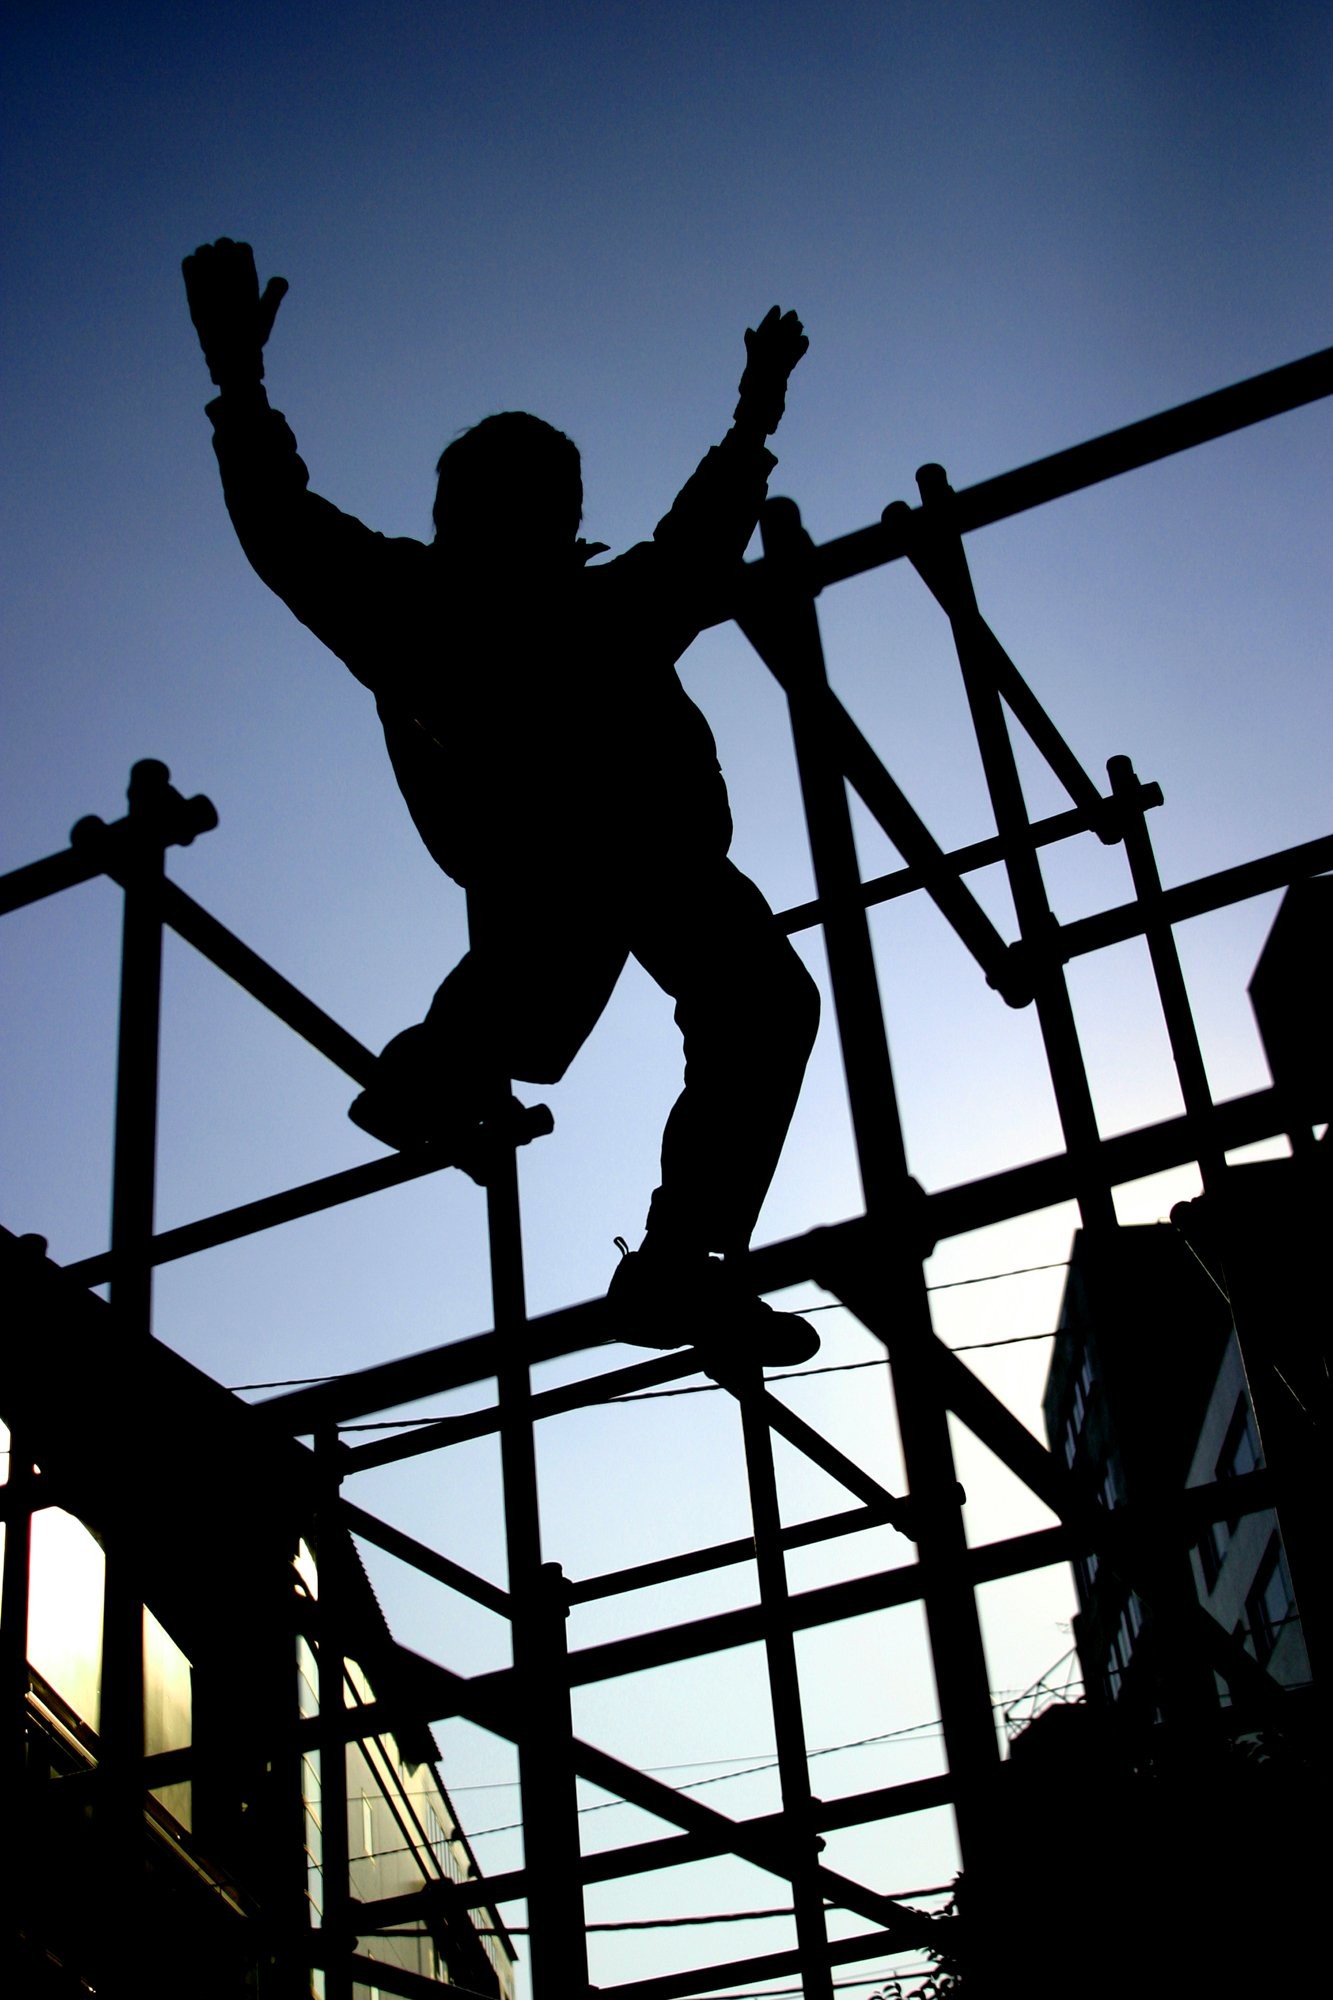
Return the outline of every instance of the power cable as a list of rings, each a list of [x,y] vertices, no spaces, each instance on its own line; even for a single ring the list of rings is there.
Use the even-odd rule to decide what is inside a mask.
[[[1045,1263],[928,1285],[925,1290],[932,1292],[1000,1281],[1008,1278],[1068,1267],[1069,1259]],[[304,1386],[317,1386],[323,1383],[347,1379],[359,1370],[349,1370],[305,1378],[287,1378],[230,1385],[231,1393]],[[806,1313],[841,1309],[841,1302],[836,1300],[802,1309]],[[1037,1339],[1052,1337],[1048,1335],[1017,1336],[1015,1339]],[[1009,1344],[1004,1342],[974,1343],[973,1346]],[[951,1351],[971,1351],[966,1346]],[[810,1374],[835,1371],[811,1370]],[[419,1419],[411,1421],[430,1422],[436,1419]]]
[[[930,1981],[939,1977],[937,1967],[919,1966],[879,1972],[872,1976],[832,1981],[832,1989],[838,1993],[869,1988],[884,1988],[881,1994],[870,1993],[869,2000],[919,2000],[925,1987],[914,1987],[911,1993],[903,1989],[902,1981]],[[756,1989],[739,1996],[727,1996],[725,2000],[801,2000],[806,1990],[803,1986],[790,1986],[783,1988]],[[724,1995],[695,1996],[695,2000],[724,2000]]]
[[[821,1376],[890,1366],[887,1356],[853,1363],[829,1364],[818,1367],[765,1374],[766,1383],[801,1381]],[[436,1415],[346,1423],[337,1425],[338,1434],[360,1432],[403,1431],[415,1427],[428,1427],[448,1420]],[[721,1385],[711,1381],[674,1388],[631,1392],[607,1399],[606,1406],[718,1392]],[[1056,1339],[1060,1329],[1050,1331],[947,1346],[948,1352],[957,1354]],[[835,1304],[802,1309],[804,1317],[818,1311],[839,1309]]]
[[[1015,1267],[1009,1270],[927,1285],[925,1290],[932,1292],[997,1281],[1016,1276],[1069,1268],[1070,1259],[1065,1259],[1024,1267]]]
[[[943,1732],[938,1718],[916,1724],[808,1752],[808,1760],[890,1742],[923,1741],[941,1737]],[[721,1773],[668,1789],[682,1793],[778,1769],[776,1757],[747,1765],[741,1770]],[[507,1832],[522,1830],[523,1820],[474,1831],[465,1830],[468,1842]],[[623,1807],[633,1802],[622,1799],[612,1799],[577,1807],[579,1817]],[[448,1787],[450,1794],[476,1790],[521,1789],[517,1781],[499,1781],[492,1785]],[[734,1759],[696,1760],[694,1764],[645,1767],[647,1774],[669,1769],[696,1768],[700,1761],[738,1761]],[[411,1851],[405,1847],[376,1850],[377,1854],[387,1856]],[[992,1709],[998,1712],[1005,1704],[993,1698]]]
[[[888,1356],[853,1363],[833,1364],[765,1375],[766,1383],[806,1380],[814,1377],[890,1366]],[[634,1392],[608,1399],[609,1403],[627,1404],[642,1401],[717,1392],[721,1385],[712,1381],[675,1388]],[[948,1352],[958,1354],[1057,1338],[1059,1329],[1049,1332],[1004,1337],[993,1340],[946,1345]],[[818,1311],[838,1309],[833,1305],[803,1308],[803,1317]],[[395,1428],[393,1424],[364,1426],[364,1428]],[[410,1424],[433,1421],[429,1419],[402,1420]],[[347,1425],[338,1428],[354,1429],[359,1426]]]
[[[726,1757],[699,1758],[642,1767],[645,1774],[652,1775],[684,1769],[700,1769],[713,1765],[754,1763],[768,1756],[768,1752],[734,1753]],[[884,1735],[852,1740],[835,1746],[828,1746],[810,1755],[825,1755],[848,1749],[859,1748],[920,1730],[939,1729],[938,1718]],[[520,1789],[519,1779],[470,1784],[450,1784],[447,1789],[450,1795],[483,1791]],[[1031,1692],[1031,1688],[990,1690],[992,1712],[1001,1712],[1007,1704]]]
[[[590,1922],[583,1926],[588,1933],[663,1929],[754,1921],[775,1918],[793,1918],[795,1909],[788,1906],[771,1909],[717,1913],[667,1918]],[[951,1883],[905,1892],[895,1892],[887,1901],[900,1902],[953,1894],[955,1885]],[[510,1935],[528,1935],[529,1926],[505,1926]],[[749,1996],[742,1996],[742,2000],[749,2000]]]
[[[897,1730],[807,1752],[808,1760],[890,1742],[904,1742],[909,1738],[921,1741],[942,1737],[943,1732],[939,1718]],[[779,1762],[775,1757],[732,1772],[719,1774],[670,1788],[674,1791],[684,1793],[778,1769]],[[632,1802],[622,1799],[612,1799],[576,1808],[580,1817],[622,1807]],[[470,1841],[509,1831],[522,1830],[521,1820],[468,1834]],[[997,1709],[1003,1705],[993,1701],[992,1708]]]

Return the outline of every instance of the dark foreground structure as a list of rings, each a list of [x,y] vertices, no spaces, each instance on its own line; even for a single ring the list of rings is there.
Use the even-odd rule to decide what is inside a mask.
[[[0,1414],[11,1430],[1,1645],[9,1827],[32,1830],[6,1879],[17,1909],[3,1941],[29,1991],[296,1996],[510,1991],[509,1949],[494,1906],[525,1900],[535,2000],[584,2000],[590,1988],[581,1891],[590,1884],[730,1853],[775,1877],[794,1914],[794,1948],[599,1990],[620,2000],[669,2000],[778,1979],[820,2000],[856,1965],[924,1949],[958,1993],[1127,1990],[1074,1952],[1111,1914],[1074,1915],[1071,1901],[1150,1893],[1115,1871],[1138,1827],[1167,1852],[1166,1810],[1208,1821],[1209,1856],[1246,1863],[1217,1833],[1227,1811],[1296,1823],[1326,1763],[1328,1483],[1314,1456],[1328,1414],[1327,1303],[1292,1270],[1291,1241],[1327,1239],[1332,1146],[1314,1134],[1333,1114],[1325,1002],[1310,1005],[1310,964],[1326,966],[1332,836],[1167,890],[1160,885],[1146,821],[1162,794],[1115,756],[1105,795],[1084,771],[978,610],[962,549],[966,532],[1333,393],[1333,349],[954,495],[938,466],[920,472],[921,505],[817,549],[788,501],[765,509],[764,550],[727,608],[788,696],[819,900],[784,915],[787,932],[823,926],[865,1200],[865,1215],[753,1252],[746,1271],[760,1293],[815,1280],[885,1343],[901,1430],[909,1491],[896,1495],[768,1393],[757,1369],[725,1375],[742,1420],[754,1537],[599,1577],[567,1578],[542,1544],[534,1427],[578,1408],[699,1372],[690,1348],[536,1393],[530,1370],[616,1335],[605,1300],[528,1318],[513,1149],[541,1118],[495,1132],[486,1180],[496,1324],[475,1337],[246,1407],[154,1341],[149,1314],[154,1267],[444,1167],[429,1145],[157,1235],[153,1225],[159,974],[166,925],[363,1086],[373,1056],[165,876],[165,856],[214,824],[208,801],[180,797],[161,764],[136,765],[125,819],[79,822],[69,848],[0,882],[0,909],[12,909],[103,873],[125,892],[112,1244],[106,1254],[60,1270],[39,1239],[0,1236],[0,1265],[15,1340],[0,1367]],[[934,1335],[921,1264],[939,1241],[1073,1198],[1080,1208],[1082,1309],[1113,1375],[1116,1320],[1137,1313],[1142,1275],[1115,1222],[1113,1187],[1191,1161],[1205,1189],[1177,1224],[1225,1310],[1196,1333],[1210,1378],[1180,1387],[1203,1408],[1221,1348],[1234,1334],[1262,1449],[1221,1476],[1094,1487],[1076,1451],[1047,1450]],[[1065,1139],[1062,1154],[928,1194],[909,1178],[866,909],[909,892],[928,895],[1010,1007],[1036,1007]],[[995,815],[995,837],[944,854],[827,684],[814,599],[842,579],[906,557],[949,617]],[[576,1738],[571,1688],[756,1642],[768,1659],[783,1810],[739,1822]],[[796,1666],[796,1634],[916,1601],[924,1607],[948,1763],[944,1776],[832,1800],[813,1795]],[[975,1595],[984,1582],[1091,1557],[1104,1595],[1152,1625],[1153,1687],[1126,1735],[1109,1700],[1038,1718],[1008,1762],[1000,1754]],[[1078,955],[1145,937],[1186,1106],[1182,1117],[1109,1139],[1099,1133],[1063,969]],[[1253,992],[1275,1085],[1236,1101],[1212,1103],[1173,937],[1175,923],[1296,882]],[[356,1505],[357,1473],[487,1433],[500,1436],[509,1576],[504,1591]],[[96,1720],[74,1713],[30,1655],[29,1553],[54,1507],[86,1525],[101,1552],[101,1675]],[[1198,1548],[1267,1511],[1277,1519],[1312,1681],[1301,1691],[1279,1684],[1251,1628],[1222,1626],[1200,1596]],[[469,1680],[393,1641],[377,1613],[353,1536],[511,1622],[513,1667]],[[518,1746],[525,1867],[479,1879],[433,1772],[429,1724],[458,1715]],[[955,1816],[965,1876],[954,1916],[934,1920],[823,1863],[823,1834],[947,1805]],[[571,1653],[564,1632],[569,1606],[753,1561],[758,1605]],[[1057,1517],[1056,1527],[970,1550],[950,1442],[950,1417],[968,1427]],[[1085,835],[1125,847],[1133,894],[1122,905],[1062,926],[1047,902],[1040,851]],[[913,1541],[917,1560],[813,1592],[788,1590],[786,1552],[888,1523]],[[155,1455],[165,1439],[196,1456],[217,1507],[206,1605],[193,1555],[154,1484]],[[581,1777],[677,1829],[655,1841],[582,1854],[574,1786]],[[774,1477],[774,1434],[841,1484],[852,1504],[824,1520],[783,1528]],[[349,1445],[338,1428],[447,1389],[486,1380],[497,1392],[483,1413]],[[1082,1851],[1057,1836],[1073,1759],[1085,1792],[1101,1771],[1115,1837]],[[409,1872],[399,1888],[365,1870],[374,1811],[412,1795],[416,1826],[399,1817]],[[1023,729],[1070,794],[1067,811],[1029,821],[1012,742]],[[863,882],[854,856],[849,784],[904,857],[899,872]],[[968,889],[968,873],[999,861],[1007,868],[1019,935],[1003,939]],[[1162,1991],[1199,1969],[1186,1894]],[[1229,1151],[1286,1133],[1290,1159],[1230,1168]],[[193,1707],[170,1702],[172,1647],[195,1664]],[[1299,1900],[1297,1848],[1284,1857],[1261,1893]],[[1040,1844],[1059,1877],[1040,1898],[1030,1856]],[[98,1434],[115,1399],[115,1466]],[[1073,1412],[1077,1372],[1054,1399]]]

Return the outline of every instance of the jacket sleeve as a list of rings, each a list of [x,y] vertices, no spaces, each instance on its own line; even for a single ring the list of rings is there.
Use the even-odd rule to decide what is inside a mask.
[[[309,475],[285,418],[270,406],[262,386],[218,396],[208,407],[227,508],[242,547],[254,570],[307,628],[345,662],[357,678],[380,693],[388,665],[402,656],[404,635],[396,628],[412,615],[421,563],[429,557],[421,543],[379,535],[309,490]]]
[[[776,458],[759,442],[733,429],[720,444],[710,449],[654,531],[653,548],[657,553],[663,596],[662,611],[669,624],[686,631],[677,653],[706,625],[727,614],[728,589],[756,527]]]

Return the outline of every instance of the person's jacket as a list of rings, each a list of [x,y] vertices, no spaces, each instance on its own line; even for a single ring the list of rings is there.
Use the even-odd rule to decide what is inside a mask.
[[[374,693],[395,773],[420,835],[439,866],[461,883],[513,867],[566,866],[614,848],[619,857],[700,847],[724,853],[730,842],[730,813],[712,732],[675,674],[675,663],[704,625],[717,618],[756,523],[774,458],[762,445],[735,431],[705,456],[648,542],[593,568],[581,543],[558,569],[525,563],[525,551],[499,552],[484,572],[451,564],[447,546],[379,535],[312,492],[290,428],[258,388],[221,396],[208,406],[228,510],[251,566],[309,629]]]

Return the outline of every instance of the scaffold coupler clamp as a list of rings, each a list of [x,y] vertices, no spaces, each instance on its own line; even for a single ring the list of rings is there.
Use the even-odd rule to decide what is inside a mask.
[[[169,768],[157,759],[142,759],[132,767],[127,795],[130,809],[125,817],[109,824],[96,815],[83,816],[71,829],[70,842],[72,848],[88,850],[103,846],[103,866],[114,873],[114,865],[127,840],[147,838],[161,847],[190,845],[197,836],[216,829],[219,817],[213,803],[202,793],[188,799],[171,785]]]

